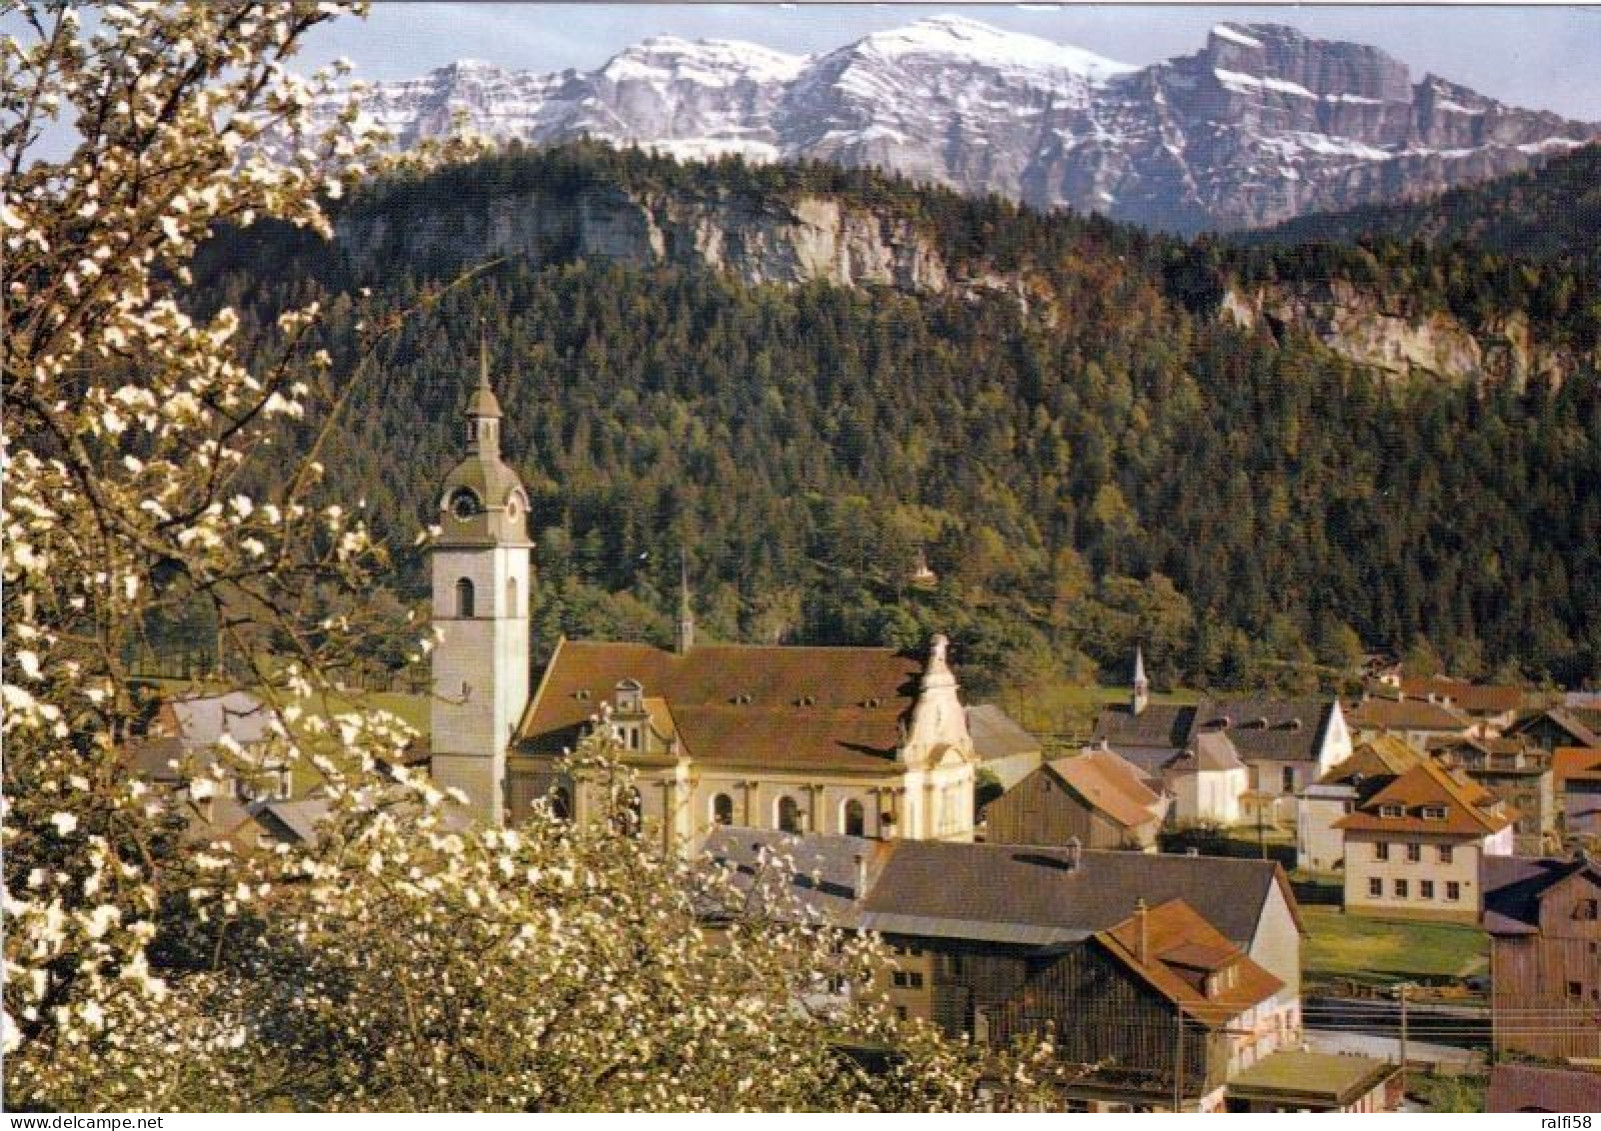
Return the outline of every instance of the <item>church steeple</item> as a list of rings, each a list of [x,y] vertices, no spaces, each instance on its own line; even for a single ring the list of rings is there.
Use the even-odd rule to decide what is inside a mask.
[[[486,326],[480,320],[480,358],[478,383],[469,400],[466,412],[467,439],[467,453],[491,460],[499,460],[499,441],[498,430],[502,414],[498,401],[490,384]]]
[[[687,559],[681,552],[680,561],[681,570],[679,611],[675,629],[675,652],[681,656],[690,652],[694,644],[695,627],[687,576]]]
[[[1132,713],[1136,715],[1141,714],[1148,704],[1149,688],[1144,665],[1142,649],[1137,645],[1133,681],[1133,690],[1131,704]]]

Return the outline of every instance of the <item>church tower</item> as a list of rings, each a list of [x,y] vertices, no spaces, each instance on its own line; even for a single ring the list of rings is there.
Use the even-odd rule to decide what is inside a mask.
[[[1135,715],[1141,714],[1148,704],[1149,696],[1149,687],[1144,665],[1142,649],[1137,645],[1133,681],[1131,707],[1131,713]]]
[[[694,646],[695,627],[687,574],[687,561],[681,553],[681,569],[679,611],[675,627],[675,652],[679,655],[687,655]]]
[[[465,410],[465,457],[446,475],[439,497],[439,536],[431,550],[432,622],[442,634],[432,657],[433,695],[431,706],[432,775],[439,786],[460,788],[467,796],[472,817],[486,825],[504,823],[506,750],[530,694],[529,617],[532,545],[527,536],[528,498],[517,476],[499,457],[501,409],[490,386],[486,343],[481,340],[479,379]]]

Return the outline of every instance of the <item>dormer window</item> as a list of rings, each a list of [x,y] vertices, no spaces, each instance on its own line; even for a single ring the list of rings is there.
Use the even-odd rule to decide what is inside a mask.
[[[1423,806],[1421,812],[1423,819],[1430,820],[1442,821],[1447,818],[1447,810],[1445,806],[1431,805]]]
[[[1398,804],[1385,804],[1380,806],[1379,812],[1380,818],[1402,818],[1405,814],[1405,807]]]

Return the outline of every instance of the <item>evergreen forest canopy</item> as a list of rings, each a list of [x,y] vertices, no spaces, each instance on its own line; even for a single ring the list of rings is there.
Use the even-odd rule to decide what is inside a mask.
[[[1365,649],[1438,655],[1455,673],[1584,682],[1601,670],[1601,381],[1588,363],[1555,387],[1379,380],[1296,328],[1248,332],[1214,316],[1221,294],[1236,280],[1352,278],[1408,310],[1450,309],[1470,327],[1520,308],[1543,337],[1593,350],[1601,320],[1594,266],[1571,259],[1521,261],[1489,249],[1376,239],[1303,248],[1178,241],[1091,217],[1035,214],[998,198],[974,200],[868,172],[819,166],[688,165],[588,144],[548,151],[512,150],[429,176],[376,185],[345,205],[386,216],[390,231],[517,192],[577,198],[595,192],[720,194],[776,205],[819,194],[917,223],[941,251],[953,274],[1009,273],[1026,281],[1027,308],[1009,293],[747,284],[729,275],[671,265],[642,267],[565,255],[482,264],[474,255],[382,256],[366,271],[341,247],[280,226],[224,235],[200,259],[194,303],[239,307],[246,336],[268,346],[278,310],[318,299],[335,374],[351,372],[356,323],[389,315],[470,270],[430,315],[410,318],[374,371],[359,380],[323,453],[330,496],[362,503],[396,552],[396,591],[418,600],[427,575],[412,540],[434,517],[436,483],[460,451],[460,409],[476,371],[480,320],[486,325],[509,459],[531,490],[536,551],[536,650],[546,656],[560,635],[670,641],[680,553],[686,554],[702,637],[759,642],[919,645],[934,630],[951,635],[971,693],[1059,678],[1125,677],[1136,642],[1158,683],[1307,689],[1346,679]],[[938,582],[912,580],[924,558]]]

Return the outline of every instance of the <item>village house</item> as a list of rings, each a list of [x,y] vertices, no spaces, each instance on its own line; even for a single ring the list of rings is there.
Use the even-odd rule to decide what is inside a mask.
[[[768,831],[715,829],[706,842],[706,854],[753,892],[771,869],[761,862],[775,852],[794,858],[793,888],[805,912],[848,929],[877,931],[890,947],[892,963],[878,973],[874,988],[902,1018],[923,1018],[949,1033],[997,1043],[1049,1027],[1063,1059],[1073,1063],[1107,1060],[1101,1070],[1071,1085],[1064,1100],[1069,1110],[1174,1110],[1176,1093],[1182,1110],[1299,1110],[1312,1102],[1288,1065],[1274,1073],[1296,1085],[1282,1090],[1264,1081],[1236,1101],[1234,1082],[1287,1054],[1300,1054],[1300,916],[1282,869],[1267,861],[1095,851],[1069,846],[1059,848],[810,837],[792,841]],[[1376,1082],[1365,1090],[1343,1069],[1336,1098],[1356,1111],[1385,1100],[1381,1084],[1394,1072],[1373,1061],[1352,1057]]]
[[[1051,760],[990,804],[986,810],[985,839],[990,843],[1064,845],[1073,840],[1091,849],[1132,849],[1155,852],[1159,833],[1171,800],[1147,787],[1138,769],[1108,750],[1088,749],[1077,755]]]
[[[1250,772],[1225,731],[1208,731],[1197,735],[1191,746],[1174,757],[1163,768],[1162,782],[1173,796],[1173,819],[1180,826],[1206,826],[1227,827],[1244,821],[1242,799],[1250,788]]]
[[[1513,817],[1504,811],[1504,804],[1478,784],[1426,758],[1356,803],[1352,812],[1332,824],[1344,836],[1344,907],[1349,913],[1477,923],[1481,907],[1480,870],[1484,857],[1511,855],[1513,844]]]
[[[1443,737],[1455,737],[1469,734],[1475,724],[1468,717],[1441,703],[1402,698],[1396,699],[1373,696],[1348,705],[1345,711],[1355,743],[1369,741],[1382,735],[1396,735],[1420,750],[1424,750],[1430,741]]]
[[[1501,738],[1465,736],[1456,738],[1430,741],[1429,754],[1444,764],[1456,767],[1505,803],[1508,811],[1517,813],[1514,823],[1514,853],[1535,856],[1561,849],[1551,755],[1522,737]]]
[[[159,700],[144,736],[128,749],[129,770],[152,786],[185,821],[184,838],[201,843],[225,842],[240,850],[310,842],[328,811],[327,800],[316,796],[296,797],[291,769],[273,760],[269,752],[271,711],[260,699],[243,691],[220,694],[186,694]]]
[[[1522,1053],[1545,1058],[1595,1061],[1601,1057],[1601,865],[1583,853],[1571,859],[1512,857],[1488,858],[1483,865],[1484,909],[1482,924],[1491,939],[1492,1024],[1494,1051]]]
[[[1499,734],[1515,722],[1520,711],[1538,698],[1515,686],[1479,684],[1446,676],[1418,677],[1401,676],[1397,683],[1400,693],[1408,699],[1442,704],[1470,720],[1474,727],[1474,733],[1484,737]]]
[[[1552,754],[1552,766],[1554,805],[1558,813],[1559,831],[1565,845],[1586,844],[1593,850],[1601,850],[1601,747],[1560,747]]]
[[[1241,797],[1241,819],[1293,826],[1297,794],[1352,752],[1352,737],[1337,700],[1208,697],[1196,705],[1150,704],[1142,663],[1137,656],[1135,687],[1129,703],[1104,710],[1097,719],[1091,742],[1108,747],[1140,767],[1149,779],[1160,782],[1164,768],[1193,748],[1203,734],[1224,733],[1249,771],[1249,788]]]
[[[1521,720],[1510,729],[1509,734],[1526,737],[1530,741],[1546,750],[1554,750],[1561,747],[1584,747],[1601,748],[1601,708],[1566,706],[1556,706]]]
[[[1424,756],[1399,737],[1384,735],[1358,745],[1353,754],[1303,791],[1297,811],[1297,864],[1300,869],[1319,875],[1332,875],[1343,869],[1345,856],[1345,835],[1335,824],[1355,810],[1357,804],[1420,762]]]

